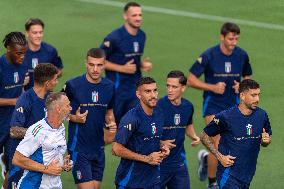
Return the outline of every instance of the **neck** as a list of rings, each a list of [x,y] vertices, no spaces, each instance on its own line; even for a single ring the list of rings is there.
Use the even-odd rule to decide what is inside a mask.
[[[245,104],[241,103],[240,103],[238,107],[240,111],[243,115],[250,115],[252,112],[252,110],[248,108]]]
[[[29,42],[28,45],[29,49],[32,51],[38,51],[40,49],[40,45],[35,45]]]
[[[45,88],[36,84],[35,84],[33,88],[34,91],[39,98],[44,99],[45,95],[46,95],[47,91]]]
[[[181,98],[177,98],[179,99],[170,100],[171,104],[175,105],[176,106],[180,105],[181,103]]]
[[[49,124],[52,128],[57,129],[61,126],[62,122],[61,118],[60,120],[58,116],[59,115],[49,115],[47,118]]]
[[[230,50],[225,47],[224,44],[221,43],[220,46],[220,50],[221,48],[222,53],[228,56],[232,54],[233,51]]]
[[[138,30],[138,28],[134,28],[128,24],[126,22],[124,25],[128,33],[134,36],[137,34]]]
[[[97,79],[96,80],[91,78],[88,74],[86,74],[86,78],[88,82],[93,83],[95,84],[100,83],[102,78],[101,77]]]
[[[141,105],[144,112],[149,116],[151,116],[153,113],[153,108],[150,107],[146,105],[142,102],[140,102]]]

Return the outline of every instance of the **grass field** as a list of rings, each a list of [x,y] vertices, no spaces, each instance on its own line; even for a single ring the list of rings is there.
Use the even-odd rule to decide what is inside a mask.
[[[253,70],[253,78],[260,82],[262,91],[260,106],[268,112],[273,130],[273,137],[272,144],[266,149],[262,148],[259,156],[256,174],[251,185],[251,189],[284,189],[284,151],[283,147],[284,141],[284,129],[281,121],[284,114],[284,99],[283,95],[284,71],[284,47],[283,43],[284,35],[284,0],[240,0],[236,1],[220,0],[151,0],[138,1],[145,6],[143,29],[147,34],[147,40],[145,55],[150,57],[154,65],[153,71],[149,75],[153,76],[158,82],[160,97],[165,94],[165,84],[164,79],[168,71],[178,68],[188,74],[188,69],[199,55],[205,49],[214,45],[219,42],[219,29],[223,21],[227,18],[239,19],[238,22],[241,28],[241,36],[239,44],[242,48],[246,49],[251,59]],[[122,16],[122,8],[118,4],[104,5],[99,3],[103,1],[90,0],[86,1],[74,0],[0,0],[0,39],[4,38],[5,34],[14,30],[24,31],[24,22],[31,17],[38,17],[44,20],[46,25],[44,40],[56,46],[64,62],[64,73],[57,88],[58,91],[63,85],[65,81],[84,72],[84,58],[87,50],[92,47],[97,47],[101,42],[106,34],[123,23]],[[191,179],[191,188],[196,189],[204,189],[207,183],[198,181],[196,174],[197,160],[196,155],[201,146],[195,149],[190,146],[190,140],[186,140],[187,157]],[[113,182],[116,169],[119,159],[111,155],[109,145],[106,149],[106,166],[102,189],[115,189]],[[195,106],[194,122],[196,130],[200,132],[204,125],[201,115],[201,105],[202,101],[201,92],[190,88],[185,95]],[[62,177],[64,189],[71,189],[75,187],[71,173],[64,173]],[[0,49],[2,55],[5,51],[3,44]],[[154,7],[159,9],[150,9]]]

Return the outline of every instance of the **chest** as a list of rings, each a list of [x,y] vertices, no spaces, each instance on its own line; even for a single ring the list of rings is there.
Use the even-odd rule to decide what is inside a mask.
[[[143,53],[144,48],[144,44],[145,42],[143,38],[139,36],[135,36],[137,37],[133,37],[125,38],[118,43],[115,45],[117,45],[116,47],[119,52],[123,54],[127,57],[127,56],[140,55]]]
[[[2,86],[4,86],[6,90],[12,89],[18,86],[18,87],[22,87],[22,83],[23,84],[26,72],[26,69],[22,66],[18,66],[20,67],[4,67],[4,68],[1,73],[2,81]]]
[[[47,134],[49,135],[46,135],[44,142],[43,140],[42,148],[44,153],[49,153],[64,154],[67,148],[66,143],[65,135],[64,130],[60,131],[52,131]]]
[[[46,52],[42,51],[38,52],[35,53],[31,52],[26,54],[24,62],[26,63],[29,69],[34,69],[38,64],[43,63],[52,63],[52,58],[50,54]]]

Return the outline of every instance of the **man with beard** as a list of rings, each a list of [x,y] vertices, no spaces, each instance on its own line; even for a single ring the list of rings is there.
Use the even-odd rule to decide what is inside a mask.
[[[8,153],[8,141],[10,125],[11,118],[16,104],[17,98],[23,93],[23,87],[28,81],[24,79],[27,72],[27,68],[23,63],[23,61],[27,47],[27,42],[24,35],[20,32],[11,32],[5,36],[4,41],[3,39],[4,46],[7,50],[6,54],[0,57],[0,153],[2,153],[4,146],[4,153],[1,158],[6,166],[2,166],[2,173],[9,170],[7,157]],[[5,189],[7,182],[7,175],[3,185]]]
[[[61,76],[61,71],[63,68],[62,60],[58,54],[57,50],[51,45],[47,43],[42,41],[44,36],[44,27],[45,27],[44,23],[41,19],[37,18],[30,18],[25,24],[25,29],[28,42],[28,48],[25,55],[24,62],[28,67],[29,74],[30,78],[30,82],[29,83],[25,88],[26,90],[31,88],[34,84],[33,75],[34,70],[37,65],[43,63],[50,63],[57,67],[59,72],[57,76]]]
[[[17,147],[20,142],[24,137],[28,127],[45,117],[46,117],[46,113],[45,102],[48,95],[55,87],[58,82],[57,77],[58,70],[53,64],[47,63],[37,65],[33,73],[34,77],[34,86],[30,89],[23,93],[19,98],[16,104],[15,109],[12,116],[11,123],[9,143],[9,157],[8,155],[9,162],[9,166],[11,166],[13,156]],[[12,166],[9,173],[9,189],[13,189],[17,187],[16,186],[23,173],[23,170],[16,166]]]
[[[260,96],[260,86],[256,81],[248,79],[242,81],[239,86],[240,98],[240,104],[222,112],[217,114],[209,124],[205,128],[200,137],[202,142],[219,161],[217,172],[217,180],[221,189],[248,189],[251,181],[255,173],[258,155],[259,154],[260,146],[266,147],[270,144],[272,131],[267,113],[262,109],[257,107]],[[221,136],[219,146],[216,148],[211,137],[218,135],[219,133]]]
[[[114,155],[121,157],[121,160],[116,173],[115,183],[117,189],[125,188],[130,189],[140,188],[147,189],[160,189],[160,173],[159,166],[162,161],[169,153],[169,149],[165,146],[160,146],[160,141],[162,136],[164,121],[163,116],[159,109],[155,108],[157,104],[157,98],[158,94],[156,82],[151,77],[141,77],[137,84],[136,94],[140,102],[138,105],[126,113],[123,117],[119,125],[118,131],[115,137],[112,149]]]
[[[105,165],[105,158],[104,145],[112,142],[116,132],[116,125],[113,113],[114,97],[115,93],[114,84],[106,78],[102,77],[105,64],[105,55],[104,50],[97,48],[92,48],[87,53],[85,65],[86,65],[86,73],[82,75],[67,81],[63,90],[65,91],[70,100],[72,108],[69,124],[68,133],[68,150],[74,163],[74,167],[72,171],[74,180],[78,189],[99,189],[103,178],[103,173]]]
[[[66,93],[53,93],[48,96],[46,101],[47,117],[42,119],[29,127],[24,138],[18,146],[12,161],[13,164],[25,170],[23,175],[18,184],[18,189],[25,189],[29,188],[36,189],[48,188],[57,189],[62,189],[62,184],[60,176],[63,170],[68,171],[72,168],[72,163],[69,159],[69,155],[63,157],[66,151],[65,127],[63,123],[69,116],[71,109],[70,102],[65,94]]]
[[[130,2],[125,5],[123,17],[125,21],[124,25],[117,29],[113,31],[108,35],[105,38],[101,46],[106,52],[106,77],[113,81],[115,83],[116,93],[116,101],[114,109],[115,118],[118,124],[123,115],[137,104],[138,100],[135,94],[135,86],[137,82],[141,76],[141,70],[145,71],[149,71],[152,69],[152,65],[148,58],[141,60],[142,55],[143,55],[146,37],[145,33],[140,29],[142,22],[142,11],[141,7],[138,3]]]
[[[208,49],[204,53],[203,52],[190,69],[190,73],[188,79],[188,85],[194,88],[199,89],[204,91],[203,98],[203,116],[207,125],[210,122],[216,114],[233,106],[239,103],[239,97],[238,93],[239,83],[242,78],[247,79],[252,75],[252,71],[247,53],[237,45],[240,33],[240,28],[236,24],[228,22],[223,24],[220,33],[220,44]],[[199,164],[198,175],[200,180],[205,180],[207,176],[207,162],[208,164],[208,180],[209,182],[208,189],[217,189],[216,176],[217,161],[214,155],[210,153],[210,154],[205,150],[201,150],[198,154]],[[216,147],[218,146],[220,136],[218,135],[213,139]],[[205,82],[198,79],[204,72]]]

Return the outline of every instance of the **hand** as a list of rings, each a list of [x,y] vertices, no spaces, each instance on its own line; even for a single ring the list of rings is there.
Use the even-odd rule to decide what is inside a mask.
[[[72,169],[73,165],[73,161],[71,160],[70,159],[70,155],[69,154],[65,156],[64,159],[64,165],[62,167],[63,170],[68,172],[69,171]]]
[[[176,147],[175,143],[174,145],[175,139],[171,139],[173,140],[168,140],[160,141],[161,145],[161,146],[165,146],[170,149],[174,148],[175,147]]]
[[[225,167],[229,167],[233,165],[234,163],[234,159],[235,159],[237,158],[229,155],[225,156],[224,155],[220,155],[220,157],[218,159],[223,166]]]
[[[264,128],[263,129],[261,143],[265,146],[267,146],[271,141],[270,135],[266,132]]]
[[[219,82],[215,84],[214,87],[213,92],[217,94],[221,94],[222,95],[224,93],[226,85],[224,82]]]
[[[23,86],[26,86],[29,82],[30,80],[29,73],[28,71],[25,75]]]
[[[162,152],[158,151],[160,152],[154,152],[147,156],[147,163],[151,165],[158,165],[162,162],[163,158],[163,156]]]
[[[239,92],[239,81],[238,83],[235,79],[234,81],[234,85],[232,87],[234,90],[237,95]]]
[[[122,72],[129,74],[134,74],[136,71],[137,70],[136,65],[134,62],[134,59],[132,59],[129,61],[124,65],[123,64],[123,69],[124,71]]]
[[[200,144],[200,138],[199,137],[195,135],[195,136],[192,137],[191,140],[192,138],[191,146],[195,147]]]
[[[110,122],[112,123],[106,124],[107,129],[108,128],[109,128],[109,132],[114,133],[117,131],[117,126],[115,122]]]
[[[88,110],[86,110],[82,115],[80,112],[80,107],[78,107],[78,109],[76,111],[75,117],[77,118],[75,118],[77,123],[82,123],[83,125],[86,121],[86,119],[88,114]]]
[[[151,71],[152,69],[152,64],[149,57],[144,58],[141,62],[141,67],[142,71],[147,72]]]
[[[47,167],[46,171],[45,169],[45,174],[51,175],[54,176],[60,176],[62,171],[62,167],[60,165],[58,160],[53,160]]]
[[[163,146],[162,145],[161,150],[163,157],[164,160],[170,153],[170,150],[167,146]]]

